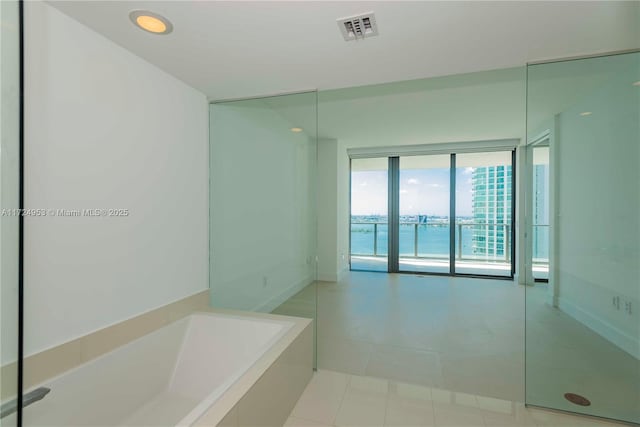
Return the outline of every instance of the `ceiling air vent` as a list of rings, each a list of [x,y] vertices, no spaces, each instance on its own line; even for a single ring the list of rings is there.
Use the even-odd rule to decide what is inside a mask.
[[[373,12],[363,14],[346,18],[341,18],[337,20],[337,22],[345,41],[356,40],[379,35],[374,14]]]

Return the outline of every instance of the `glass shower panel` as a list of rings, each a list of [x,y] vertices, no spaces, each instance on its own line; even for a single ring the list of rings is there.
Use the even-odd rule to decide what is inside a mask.
[[[317,97],[315,92],[295,94],[212,104],[210,110],[210,271],[211,305],[217,307],[316,318],[316,249]]]
[[[0,1],[0,52],[1,100],[0,113],[1,117],[0,128],[1,139],[0,154],[0,208],[3,212],[19,208],[19,150],[20,146],[19,135],[20,106],[19,89],[20,75],[19,52],[19,24],[18,1]],[[0,218],[0,363],[0,399],[3,404],[15,399],[18,394],[18,332],[19,322],[18,311],[19,223],[18,216],[3,214]],[[2,427],[17,426],[17,416],[15,412],[0,419]],[[3,405],[3,412],[7,407]]]
[[[528,66],[527,91],[527,137],[530,144],[546,132],[549,136],[549,164],[553,177],[550,181],[549,240],[549,283],[536,283],[526,288],[526,404],[633,422],[640,424],[640,258],[640,53],[624,54],[533,65]],[[529,233],[527,260],[544,258],[536,250],[539,234]],[[527,163],[533,165],[545,162],[535,158],[541,154],[529,148]],[[535,183],[528,183],[528,191],[537,191]],[[526,199],[530,204],[534,197],[530,193]]]

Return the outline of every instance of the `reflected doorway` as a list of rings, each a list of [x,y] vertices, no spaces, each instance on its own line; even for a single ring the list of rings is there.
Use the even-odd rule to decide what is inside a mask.
[[[549,138],[547,137],[531,146],[531,176],[532,194],[531,205],[532,209],[531,216],[531,252],[532,257],[531,262],[531,276],[535,282],[549,282],[550,224],[550,175],[549,171],[550,159],[550,155]]]

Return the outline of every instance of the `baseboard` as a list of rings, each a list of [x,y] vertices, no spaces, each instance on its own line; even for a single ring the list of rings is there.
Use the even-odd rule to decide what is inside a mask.
[[[344,268],[337,273],[337,281],[342,281],[349,272],[349,269],[348,266]]]
[[[337,282],[344,278],[345,274],[349,272],[348,268],[345,268],[340,271],[334,272],[318,272],[317,279],[318,281],[329,282]]]
[[[559,308],[559,303],[558,296],[552,293],[549,293],[546,298],[547,298],[547,303],[553,307],[558,308]]]
[[[569,301],[566,298],[558,297],[558,308],[573,318],[634,357],[640,360],[640,341],[637,337],[633,337],[607,322]]]
[[[249,311],[258,312],[264,312],[269,313],[300,291],[310,284],[314,282],[314,278],[313,275],[309,275],[296,282],[277,295],[270,298],[266,301],[254,307]]]
[[[319,281],[330,282],[334,282],[338,281],[338,274],[334,272],[335,273],[318,272],[317,279]]]

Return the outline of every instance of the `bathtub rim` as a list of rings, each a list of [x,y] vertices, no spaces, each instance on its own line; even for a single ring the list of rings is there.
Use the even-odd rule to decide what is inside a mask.
[[[244,314],[221,313],[217,311],[198,311],[190,314],[187,318],[203,316],[212,317],[223,317],[229,319],[246,320],[255,322],[270,323],[277,324],[282,326],[282,330],[278,331],[273,337],[258,349],[261,351],[260,356],[238,369],[239,375],[234,375],[227,378],[224,382],[214,389],[206,396],[187,414],[176,424],[176,427],[186,427],[191,426],[206,413],[214,405],[218,402],[223,395],[239,381],[243,378],[246,373],[266,354],[281,340],[282,340],[296,324],[289,318],[258,318]],[[182,351],[178,355],[178,360],[180,359]]]
[[[101,359],[106,358],[111,354],[135,343],[163,329],[181,323],[189,323],[191,316],[202,315],[219,315],[248,320],[256,320],[292,324],[285,333],[281,336],[234,382],[223,392],[207,406],[203,406],[202,412],[191,420],[191,424],[181,424],[184,420],[203,404],[204,400],[196,405],[176,426],[182,427],[186,425],[198,425],[198,421],[206,413],[208,422],[212,420],[217,424],[222,420],[267,370],[313,320],[308,318],[279,315],[274,314],[215,308],[192,312],[167,324],[162,325],[152,331],[113,349],[95,358],[85,362],[33,386],[25,392],[50,384],[65,376]]]
[[[219,424],[241,399],[306,328],[312,323],[314,319],[255,312],[249,312],[227,309],[212,308],[206,311],[199,311],[192,314],[205,313],[216,313],[230,315],[259,320],[267,320],[284,321],[293,323],[289,330],[267,349],[237,380],[213,402],[202,411],[201,415],[192,422],[191,426],[199,426],[198,421],[206,414],[207,426]]]

